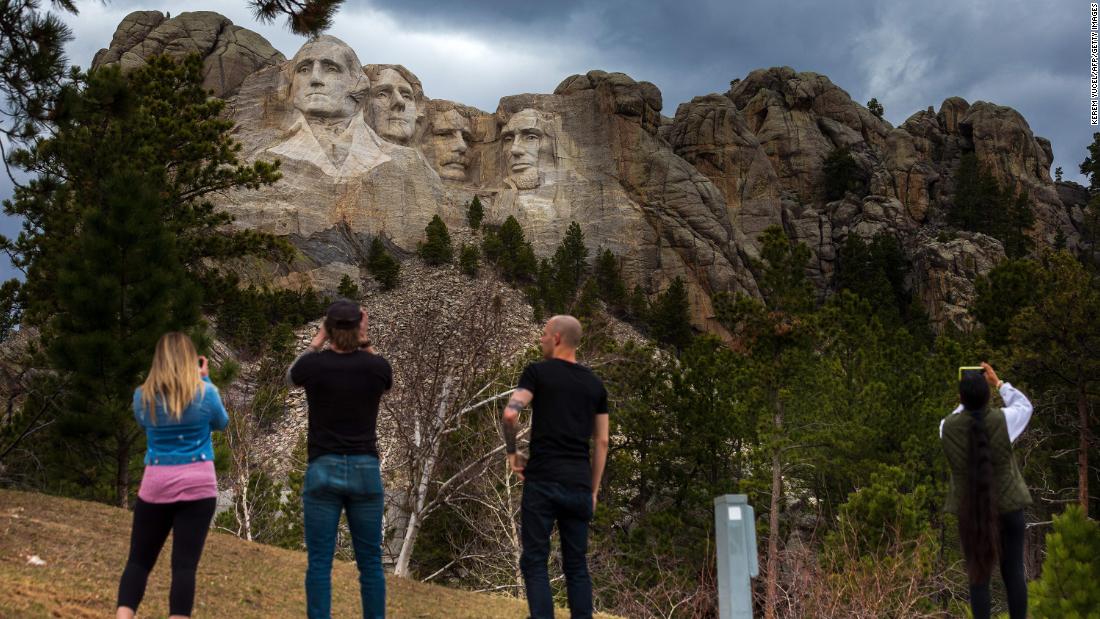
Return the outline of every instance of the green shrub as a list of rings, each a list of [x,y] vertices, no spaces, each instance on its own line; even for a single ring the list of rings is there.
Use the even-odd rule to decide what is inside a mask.
[[[1079,506],[1071,505],[1060,515],[1055,517],[1052,531],[1046,535],[1047,554],[1042,570],[1042,576],[1030,584],[1030,610],[1035,619],[1100,619],[1100,525],[1086,517]]]
[[[476,245],[463,244],[461,248],[459,262],[462,272],[472,278],[476,278],[479,270],[480,252]]]
[[[453,263],[453,249],[451,239],[446,225],[438,215],[435,215],[425,229],[426,241],[418,245],[418,254],[428,265],[439,266]]]
[[[397,287],[400,264],[386,249],[380,237],[375,237],[370,247],[367,264],[367,269],[381,286],[383,290],[390,290]]]
[[[476,196],[468,203],[467,210],[467,221],[471,229],[478,230],[484,217],[484,209],[478,197]]]

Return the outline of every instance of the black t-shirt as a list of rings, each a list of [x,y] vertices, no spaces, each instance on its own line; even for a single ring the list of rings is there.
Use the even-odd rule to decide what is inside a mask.
[[[310,461],[321,455],[329,454],[352,455],[366,454],[378,456],[376,426],[381,395],[392,386],[392,368],[383,357],[363,351],[344,353],[325,350],[302,356],[289,371],[292,383],[305,387],[308,405],[308,457]]]
[[[591,489],[591,471],[589,455],[589,440],[592,435],[595,415],[607,414],[607,392],[599,378],[588,367],[558,359],[552,359],[528,365],[519,381],[518,388],[529,390],[534,394],[531,404],[533,412],[531,437],[529,446],[530,456],[524,472],[525,478],[534,481],[555,481],[574,488]]]

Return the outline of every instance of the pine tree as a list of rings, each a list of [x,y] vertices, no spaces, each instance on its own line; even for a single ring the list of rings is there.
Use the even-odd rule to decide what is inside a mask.
[[[102,472],[113,474],[113,501],[123,507],[129,498],[131,457],[139,451],[142,429],[132,422],[130,407],[133,388],[147,369],[157,340],[166,331],[187,329],[199,323],[199,293],[180,262],[174,235],[167,228],[159,195],[160,181],[121,171],[118,175],[101,179],[97,186],[76,194],[86,210],[79,227],[80,233],[56,259],[58,265],[56,311],[43,333],[51,365],[71,378],[57,432],[67,448],[60,456],[75,460],[73,471],[87,470],[75,463],[96,461],[106,454],[113,465]]]
[[[648,321],[653,337],[663,343],[671,346],[678,350],[682,350],[690,344],[693,333],[690,323],[689,314],[690,307],[684,282],[680,277],[675,277],[671,283],[668,289],[660,295],[650,311]]]
[[[581,292],[574,306],[572,313],[576,318],[583,319],[590,318],[596,315],[599,308],[600,296],[599,286],[594,278],[589,278],[582,287]]]
[[[859,193],[865,189],[862,171],[847,147],[835,149],[827,155],[823,163],[825,197],[827,201],[837,200],[844,197],[847,192],[852,191]]]
[[[241,146],[232,139],[233,123],[221,116],[225,102],[208,97],[202,86],[202,63],[195,54],[179,64],[162,56],[153,57],[140,69],[123,74],[117,67],[106,67],[87,74],[76,74],[60,98],[65,103],[54,112],[54,136],[12,156],[14,161],[39,177],[16,190],[13,199],[4,203],[6,212],[24,219],[23,233],[16,239],[0,238],[0,249],[12,256],[13,265],[28,273],[21,294],[34,302],[25,304],[25,321],[34,326],[53,313],[55,269],[52,259],[77,232],[81,205],[72,199],[75,190],[113,176],[119,168],[126,168],[149,178],[160,178],[165,225],[177,237],[180,259],[196,283],[206,290],[225,286],[224,262],[249,256],[285,262],[292,253],[288,243],[269,234],[231,228],[232,216],[214,207],[209,194],[239,187],[255,188],[280,179],[277,163],[258,161],[245,166],[236,158]],[[221,297],[210,294],[208,310],[215,311]]]
[[[1008,344],[1012,325],[1021,311],[1032,304],[1035,299],[1035,291],[1040,288],[1042,274],[1040,265],[1034,261],[1023,259],[1009,259],[994,267],[987,275],[978,278],[975,282],[976,299],[970,313],[984,326],[985,339],[991,344],[998,347]]]
[[[1030,204],[1029,193],[1025,190],[1019,193],[1011,203],[1007,215],[1003,220],[1003,230],[999,236],[1004,244],[1006,255],[1011,258],[1018,258],[1027,255],[1032,246],[1032,242],[1027,232],[1033,227],[1035,220]]]
[[[544,258],[539,261],[531,296],[538,304],[541,309],[553,314],[559,314],[564,312],[565,300],[560,296],[555,277],[555,270],[549,259]]]
[[[428,265],[439,266],[453,263],[453,249],[451,239],[446,225],[439,216],[435,215],[425,229],[426,241],[418,246],[418,254]]]
[[[961,157],[959,166],[955,174],[955,190],[954,203],[948,214],[948,223],[962,230],[977,230],[984,225],[983,217],[986,215],[979,189],[980,173],[976,156],[972,153],[965,153]]]
[[[1086,262],[1094,268],[1100,267],[1100,193],[1091,197],[1084,210],[1084,220],[1081,226],[1081,251]]]
[[[1100,619],[1100,589],[1097,585],[1100,580],[1100,524],[1087,518],[1079,506],[1071,505],[1060,515],[1055,516],[1052,530],[1046,536],[1047,555],[1043,564],[1041,577],[1030,584],[1030,612],[1038,619],[1059,619],[1063,618]]]
[[[571,298],[580,286],[581,279],[585,271],[588,252],[584,244],[584,236],[579,225],[575,221],[570,223],[566,233],[555,252],[553,260],[559,292],[563,298]]]
[[[535,276],[538,264],[530,243],[526,240],[522,228],[514,216],[509,216],[497,232],[487,231],[483,243],[483,249],[487,258],[499,268],[503,277],[510,282],[530,281]]]
[[[467,210],[467,222],[472,230],[478,230],[484,217],[484,208],[480,201],[479,197],[475,195],[473,199],[468,203]]]
[[[256,18],[261,22],[270,23],[281,17],[286,17],[287,27],[295,34],[312,37],[316,37],[331,26],[332,19],[344,0],[248,0],[248,4]]]
[[[1067,422],[1062,421],[1053,429],[1060,434],[1068,433],[1076,439],[1078,491],[1078,501],[1087,516],[1090,509],[1089,481],[1093,476],[1089,463],[1090,452],[1096,449],[1092,446],[1091,431],[1095,394],[1100,386],[1100,360],[1094,352],[1100,349],[1100,292],[1097,276],[1066,251],[1048,253],[1042,260],[1037,286],[1032,292],[1032,302],[1017,314],[1009,333],[1016,367],[1027,374],[1031,385],[1052,391],[1048,397],[1057,397],[1073,406]]]
[[[1006,226],[1004,212],[1011,210],[1013,197],[1010,192],[1001,187],[994,176],[980,166],[974,153],[967,153],[961,156],[960,164],[955,176],[955,192],[954,203],[948,214],[948,223],[960,229],[987,234],[1004,241]],[[1020,223],[1025,223],[1027,213],[1020,211]]]
[[[479,268],[480,253],[476,245],[463,244],[460,251],[460,257],[459,261],[462,272],[472,278],[476,278],[478,274]]]
[[[1100,190],[1100,133],[1094,133],[1092,142],[1088,147],[1088,154],[1079,167],[1081,174],[1085,175],[1089,182],[1089,187],[1090,191]]]
[[[838,290],[849,290],[870,302],[877,312],[893,317],[903,318],[908,311],[912,300],[905,287],[905,281],[908,270],[908,263],[898,241],[890,235],[878,235],[869,242],[852,233],[845,241],[838,253],[837,266],[834,282]]]
[[[800,406],[802,399],[792,397],[795,388],[805,384],[811,369],[818,367],[813,354],[817,338],[814,332],[813,309],[813,289],[806,278],[805,270],[810,254],[804,243],[792,244],[778,225],[765,230],[760,239],[762,260],[753,262],[753,269],[761,273],[759,280],[763,301],[749,297],[732,298],[724,294],[715,299],[716,315],[746,353],[744,359],[747,384],[743,387],[757,400],[751,404],[772,420],[760,430],[764,435],[761,453],[770,456],[771,482],[768,531],[779,531],[783,491],[785,484],[784,462],[787,457],[785,445],[795,439],[794,429],[808,426],[798,418],[808,413]],[[765,589],[765,616],[774,617],[778,603],[778,533],[768,534],[767,563]]]
[[[67,63],[63,47],[72,39],[71,31],[58,16],[51,13],[40,13],[40,0],[14,0],[0,4],[0,66],[5,67],[0,73],[0,97],[5,103],[4,119],[13,122],[0,125],[0,133],[14,144],[24,144],[32,141],[51,117],[66,79]],[[52,3],[54,7],[75,15],[77,11],[74,0],[62,0]]]
[[[341,297],[352,300],[358,299],[359,295],[359,290],[358,285],[355,284],[349,275],[344,274],[339,283],[337,290],[337,294]]]
[[[1055,181],[1059,183],[1063,181],[1063,168],[1059,166],[1055,170]]]
[[[386,249],[380,237],[376,236],[372,241],[368,254],[367,269],[381,286],[383,290],[391,290],[397,286],[400,267],[399,263]]]
[[[875,98],[873,98],[868,101],[867,106],[868,110],[875,116],[881,119],[884,115],[884,109],[880,102]]]
[[[27,275],[22,285],[5,287],[20,303],[22,323],[40,328],[51,366],[63,376],[60,398],[74,403],[62,409],[52,430],[62,446],[70,428],[105,426],[116,432],[97,443],[101,452],[59,448],[43,457],[70,462],[59,473],[95,470],[104,453],[111,453],[114,477],[110,491],[116,501],[124,500],[130,488],[128,456],[134,453],[136,425],[117,421],[129,407],[129,395],[151,357],[153,344],[166,328],[184,328],[198,323],[196,291],[212,281],[226,281],[220,272],[225,259],[248,256],[285,257],[290,246],[270,235],[227,228],[233,217],[214,208],[207,198],[213,192],[272,183],[279,178],[276,165],[267,163],[241,164],[236,155],[240,148],[231,137],[232,122],[220,117],[225,103],[209,98],[202,87],[202,63],[195,55],[180,64],[163,57],[151,57],[145,67],[123,74],[117,67],[70,75],[70,81],[62,85],[49,118],[51,134],[12,156],[13,162],[38,177],[18,188],[4,210],[23,219],[23,232],[15,239],[0,239],[0,246]],[[143,287],[159,281],[161,296],[179,302],[170,312]],[[81,485],[99,499],[107,494],[88,478]],[[104,346],[99,366],[88,358],[97,344]],[[163,313],[161,318],[146,316],[141,306]],[[142,255],[145,271],[130,261]],[[99,395],[89,393],[93,383],[99,384]]]
[[[622,278],[618,261],[609,248],[598,252],[594,272],[594,277],[600,297],[614,313],[621,314],[625,312],[628,303],[626,285]]]

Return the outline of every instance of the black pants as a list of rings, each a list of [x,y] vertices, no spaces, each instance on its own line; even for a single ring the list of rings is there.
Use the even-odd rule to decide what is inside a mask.
[[[522,552],[520,563],[525,583],[531,619],[554,619],[554,608],[548,572],[551,532],[556,521],[561,541],[562,567],[566,582],[567,597],[572,619],[591,619],[593,610],[592,587],[587,565],[588,524],[593,514],[592,493],[586,489],[567,488],[558,482],[528,480],[524,484],[521,506],[521,532]]]
[[[1000,565],[1002,577],[1005,585],[1010,619],[1026,619],[1027,611],[1027,588],[1023,563],[1025,523],[1022,509],[1017,511],[1001,514],[999,522],[1001,542]],[[988,619],[991,614],[990,582],[970,586],[970,597],[973,619]]]
[[[216,498],[161,504],[146,503],[139,498],[135,505],[129,558],[119,584],[118,607],[127,607],[136,611],[144,595],[148,576],[155,564],[170,531],[174,533],[171,562],[172,578],[169,599],[170,615],[190,616],[194,600],[196,571],[216,505]]]

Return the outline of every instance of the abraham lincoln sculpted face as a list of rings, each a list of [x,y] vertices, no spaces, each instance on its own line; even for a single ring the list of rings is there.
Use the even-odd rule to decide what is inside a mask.
[[[548,133],[548,123],[539,112],[533,109],[524,109],[514,114],[501,130],[501,143],[507,177],[507,181],[518,189],[535,189],[541,184],[541,165],[552,157],[553,138]]]

